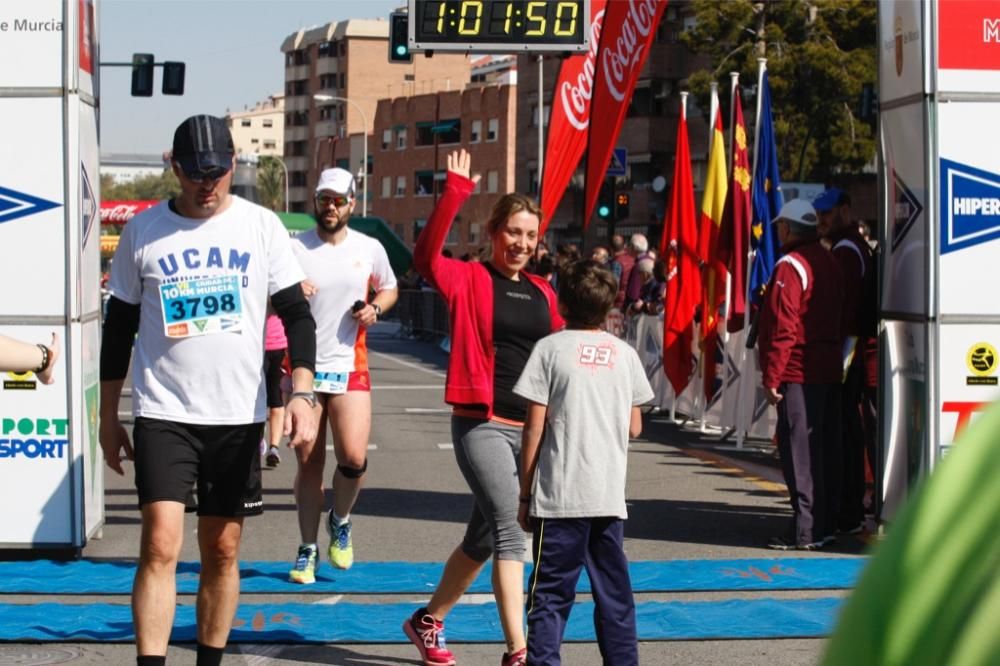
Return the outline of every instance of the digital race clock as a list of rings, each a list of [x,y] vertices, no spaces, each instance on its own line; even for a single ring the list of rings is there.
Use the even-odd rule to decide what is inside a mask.
[[[586,51],[589,46],[590,0],[409,0],[409,44],[412,51],[472,51],[479,52]]]

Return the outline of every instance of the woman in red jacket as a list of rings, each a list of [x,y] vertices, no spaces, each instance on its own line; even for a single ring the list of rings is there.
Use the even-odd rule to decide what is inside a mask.
[[[456,460],[476,499],[463,541],[450,556],[432,600],[404,622],[403,630],[420,651],[426,666],[450,666],[456,661],[444,642],[444,619],[490,558],[494,560],[492,583],[507,647],[501,664],[514,666],[525,663],[525,638],[523,630],[523,566],[526,538],[517,523],[519,500],[518,464],[526,403],[512,391],[536,341],[563,326],[552,287],[543,279],[524,271],[537,245],[542,210],[530,198],[514,193],[499,198],[486,225],[492,246],[490,260],[478,264],[442,257],[441,250],[457,212],[472,193],[479,176],[470,176],[470,155],[464,149],[448,154],[446,187],[414,249],[415,268],[447,301],[450,320],[451,348],[444,400],[453,406],[452,431]]]

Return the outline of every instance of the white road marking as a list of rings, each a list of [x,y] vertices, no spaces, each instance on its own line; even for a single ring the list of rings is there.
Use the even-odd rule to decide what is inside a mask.
[[[378,450],[378,445],[373,443],[369,443],[367,447],[368,450]],[[334,445],[326,445],[324,450],[330,451],[334,451],[335,449]]]
[[[314,604],[327,605],[331,605],[339,603],[339,601],[343,599],[343,595],[334,595],[336,596],[326,597],[317,601],[313,602]]]
[[[452,411],[452,408],[430,408],[412,407],[408,407],[404,409],[406,413],[448,413]]]
[[[420,390],[437,389],[443,391],[444,387],[443,385],[373,385],[372,390]]]
[[[402,360],[392,355],[373,351],[369,348],[368,353],[371,355],[388,360],[390,360],[398,364],[436,376],[443,378],[447,375],[443,372],[430,369],[418,364]]]
[[[272,662],[272,658],[277,657],[282,651],[285,646],[279,645],[247,644],[243,644],[238,647],[244,655],[247,666],[263,666]]]
[[[437,447],[442,450],[450,450],[454,448],[453,443],[439,443],[438,442]]]

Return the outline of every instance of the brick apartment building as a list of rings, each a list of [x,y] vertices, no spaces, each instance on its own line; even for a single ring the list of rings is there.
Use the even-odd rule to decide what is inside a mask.
[[[372,143],[371,134],[377,104],[380,99],[464,88],[470,78],[470,60],[466,55],[438,54],[431,59],[417,55],[410,64],[389,64],[388,55],[389,21],[381,19],[350,19],[301,30],[286,37],[281,47],[285,60],[285,141],[284,158],[289,174],[289,210],[311,213],[312,188],[321,169],[335,165],[345,167],[356,173],[361,173],[365,142],[369,142],[367,173],[371,176],[380,153]],[[373,201],[374,181],[369,179],[369,204]]]
[[[411,247],[429,216],[445,182],[447,153],[462,147],[471,153],[473,172],[481,174],[481,182],[451,229],[446,246],[456,257],[475,252],[486,245],[485,224],[491,209],[499,196],[514,189],[515,165],[514,157],[517,86],[509,83],[472,84],[463,90],[380,100],[375,116],[375,156],[372,182],[376,188],[369,208],[391,224],[399,237]]]

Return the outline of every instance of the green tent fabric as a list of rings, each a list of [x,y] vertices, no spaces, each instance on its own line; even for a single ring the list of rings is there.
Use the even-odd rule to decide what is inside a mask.
[[[382,244],[385,249],[394,272],[397,277],[404,275],[412,265],[412,253],[402,241],[382,218],[370,216],[366,217],[352,216],[348,224],[350,228],[359,231],[376,239]],[[314,219],[310,214],[278,212],[278,216],[288,231],[303,231],[311,229],[316,225]]]
[[[908,502],[876,552],[844,610],[824,657],[823,666],[940,666],[944,665],[979,666],[1000,664],[1000,633],[997,629],[1000,612],[1000,404],[981,416],[960,438],[941,463]]]

